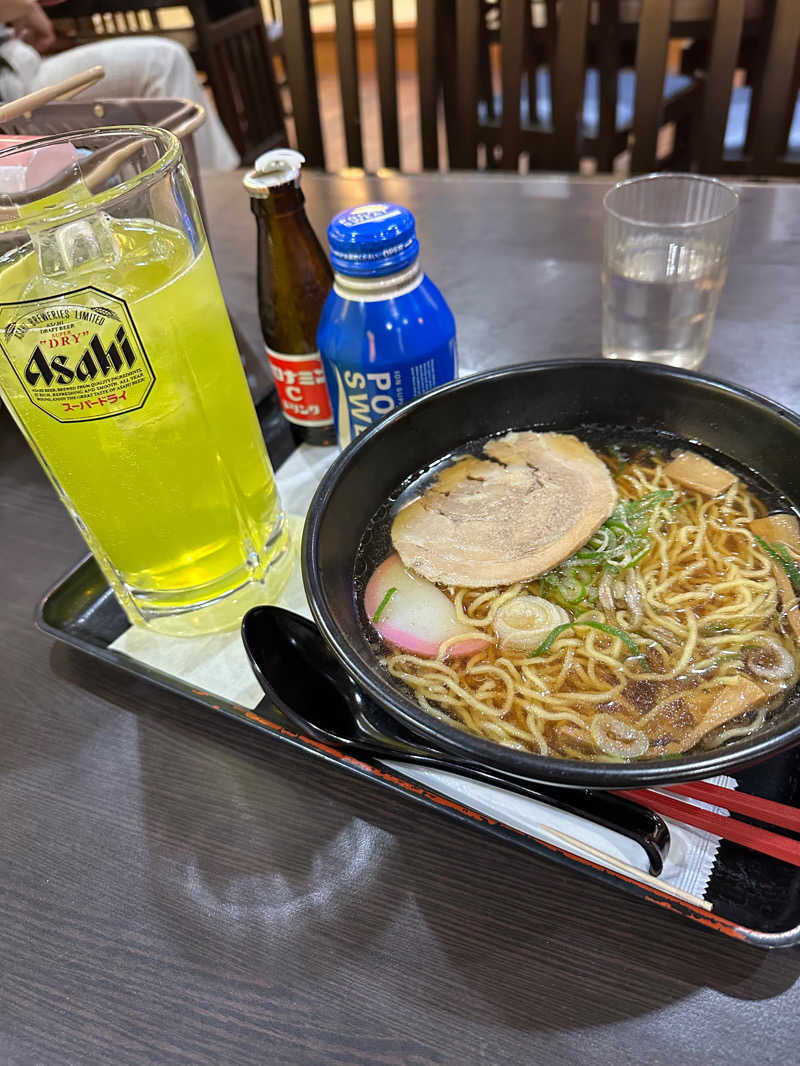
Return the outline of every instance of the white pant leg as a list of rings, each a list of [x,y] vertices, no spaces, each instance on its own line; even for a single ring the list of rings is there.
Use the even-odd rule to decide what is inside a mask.
[[[111,97],[185,97],[204,106],[207,114],[206,122],[193,134],[199,162],[204,169],[230,170],[240,165],[239,157],[216,112],[209,105],[188,51],[180,44],[165,38],[144,36],[133,38],[120,37],[91,43],[51,56],[40,57],[33,49],[18,40],[3,45],[3,56],[14,68],[0,70],[0,86],[4,99],[11,99],[60,80],[95,65],[102,65],[106,72],[104,78],[79,95],[80,101]]]

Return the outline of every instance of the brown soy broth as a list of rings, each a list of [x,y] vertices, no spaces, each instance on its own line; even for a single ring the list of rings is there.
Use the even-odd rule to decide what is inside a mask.
[[[547,431],[572,433],[591,447],[609,463],[613,475],[618,459],[631,460],[647,456],[668,459],[674,450],[688,448],[737,475],[747,490],[759,499],[767,510],[797,513],[797,509],[758,474],[696,440],[689,440],[664,431],[585,424],[580,426]],[[355,591],[357,606],[364,631],[377,656],[385,658],[388,651],[369,625],[362,607],[364,587],[373,570],[392,552],[391,525],[397,510],[426,491],[442,468],[467,455],[479,455],[490,437],[469,441],[462,447],[407,478],[374,515],[361,539],[355,569]],[[680,699],[704,679],[688,674],[671,682],[635,682],[625,694],[626,701],[644,713],[660,699],[674,694],[675,703],[674,714],[680,716]],[[395,678],[388,678],[391,684],[408,696],[413,690]],[[555,751],[551,754],[592,757],[576,749],[569,752]],[[529,591],[540,592],[535,579],[528,583]],[[491,663],[498,657],[493,648],[485,658]],[[651,656],[656,670],[659,664],[655,651]],[[614,701],[610,699],[608,712],[615,713]],[[781,690],[779,703],[785,698],[786,692]],[[493,436],[503,436],[509,430],[504,430]]]

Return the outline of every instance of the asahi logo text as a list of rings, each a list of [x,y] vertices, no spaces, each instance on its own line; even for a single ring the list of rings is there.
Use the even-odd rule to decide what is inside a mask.
[[[117,330],[114,339],[108,347],[104,347],[96,333],[78,361],[71,360],[69,355],[60,353],[48,359],[38,344],[34,350],[24,370],[24,376],[32,387],[67,385],[74,381],[90,381],[100,376],[116,375],[133,367],[137,360],[124,329],[121,325]]]
[[[139,410],[146,402],[156,383],[156,376],[128,305],[123,298],[92,286],[60,295],[17,303],[0,304],[0,380],[4,361],[10,365],[30,404],[56,422],[75,424],[105,420]]]

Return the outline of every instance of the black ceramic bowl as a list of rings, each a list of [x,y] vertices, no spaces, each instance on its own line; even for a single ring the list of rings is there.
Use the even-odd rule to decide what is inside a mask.
[[[354,565],[359,542],[371,518],[408,477],[471,441],[511,429],[579,430],[588,425],[611,428],[668,431],[689,441],[700,442],[750,469],[790,500],[800,504],[800,420],[795,414],[743,388],[684,371],[647,364],[594,360],[547,362],[501,369],[444,386],[395,411],[351,444],[332,465],[315,493],[305,526],[302,557],[305,588],[315,619],[329,644],[354,678],[397,719],[441,748],[534,780],[598,788],[626,788],[709,776],[754,762],[800,741],[800,701],[796,689],[755,735],[707,752],[627,764],[566,760],[515,751],[472,735],[427,714],[382,671],[364,633],[354,593]]]

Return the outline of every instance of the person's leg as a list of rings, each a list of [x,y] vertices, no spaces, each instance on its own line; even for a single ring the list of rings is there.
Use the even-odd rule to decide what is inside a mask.
[[[0,68],[0,98],[4,102],[14,100],[30,91],[29,87],[35,79],[43,59],[34,48],[15,38],[3,42],[0,51],[5,62]]]
[[[110,97],[183,97],[205,106],[207,119],[194,135],[200,166],[207,169],[230,170],[239,165],[239,157],[217,114],[209,105],[188,52],[183,46],[168,39],[156,37],[118,38],[90,43],[52,56],[41,57],[35,68],[29,62],[19,73],[18,80],[24,93],[51,84],[94,65],[104,66],[106,73],[104,78],[80,94],[79,99],[88,101]],[[13,79],[7,78],[5,83],[13,88]]]

